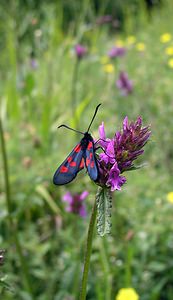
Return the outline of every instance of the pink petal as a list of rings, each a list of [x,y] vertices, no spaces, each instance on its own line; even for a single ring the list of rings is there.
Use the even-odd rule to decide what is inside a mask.
[[[73,197],[70,192],[67,192],[67,193],[63,195],[62,199],[64,202],[68,202],[70,205],[73,201]]]
[[[104,127],[104,122],[102,122],[102,123],[99,127],[99,134],[101,139],[105,140],[106,138]]]
[[[83,191],[81,194],[79,199],[82,201],[88,196],[89,192],[87,191]]]

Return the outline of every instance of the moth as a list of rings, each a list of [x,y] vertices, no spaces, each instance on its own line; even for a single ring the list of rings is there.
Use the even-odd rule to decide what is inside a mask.
[[[99,104],[96,108],[93,116],[86,132],[82,132],[74,129],[68,126],[63,124],[57,128],[64,127],[79,133],[83,135],[83,137],[80,141],[74,148],[64,161],[58,168],[55,173],[53,177],[53,183],[56,185],[64,185],[71,182],[77,176],[78,172],[82,170],[85,166],[87,170],[89,176],[93,181],[97,181],[99,176],[99,172],[96,155],[95,152],[95,144],[93,138],[89,132],[89,131],[97,113],[98,109],[99,108],[101,104]]]

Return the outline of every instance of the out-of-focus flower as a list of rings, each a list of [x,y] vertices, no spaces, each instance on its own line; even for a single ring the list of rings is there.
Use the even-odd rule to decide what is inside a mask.
[[[133,45],[136,41],[136,37],[132,35],[128,36],[126,41],[127,45]]]
[[[172,58],[168,60],[168,66],[171,68],[173,68],[173,58]]]
[[[121,289],[120,289],[116,297],[115,296],[115,300],[138,300],[139,298],[139,296],[135,290],[136,289],[130,288],[123,288]]]
[[[135,233],[134,232],[133,230],[129,229],[124,238],[125,241],[129,241],[133,239],[131,238],[133,238]]]
[[[166,43],[170,41],[172,37],[170,33],[165,33],[161,35],[160,40],[162,43]]]
[[[109,60],[110,59],[106,56],[102,56],[100,59],[100,63],[104,65],[104,64],[108,64]]]
[[[26,168],[30,168],[32,164],[32,158],[28,156],[24,156],[26,157],[23,157],[22,161],[22,165]]]
[[[115,68],[114,67],[112,64],[107,64],[103,66],[103,70],[107,73],[113,73]]]
[[[109,58],[113,58],[117,57],[124,56],[126,52],[126,49],[123,47],[118,47],[120,46],[116,47],[113,47],[108,53]]]
[[[136,49],[140,52],[141,52],[145,51],[146,47],[144,43],[141,42],[136,44]]]
[[[167,195],[167,198],[168,202],[172,203],[173,205],[173,192],[169,192]]]
[[[110,24],[111,26],[115,28],[119,28],[120,27],[120,23],[118,19],[114,19],[111,15],[103,15],[105,16],[101,16],[97,18],[96,23],[98,25]]]
[[[30,65],[32,69],[37,69],[38,67],[38,61],[36,59],[32,58],[30,61]]]
[[[69,192],[68,192],[64,195],[62,199],[63,201],[68,203],[67,208],[66,206],[66,211],[71,212],[75,214],[80,215],[82,217],[86,217],[87,213],[86,212],[86,207],[84,203],[85,198],[87,197],[89,193],[86,191],[85,191],[80,194],[72,194]]]
[[[39,66],[38,61],[35,56],[35,55],[33,48],[30,54],[30,62],[29,60],[31,68],[34,69],[38,68],[38,64]]]
[[[96,24],[101,25],[108,23],[111,23],[113,19],[111,15],[106,15],[98,17],[97,21],[96,19]]]
[[[115,136],[111,139],[106,138],[104,127],[104,122],[99,127],[99,134],[100,136],[99,143],[103,150],[103,152],[99,154],[98,163],[100,177],[99,175],[98,185],[110,187],[111,191],[120,190],[122,185],[126,182],[126,178],[120,175],[125,171],[130,170],[134,168],[134,161],[145,151],[142,149],[147,142],[149,138],[151,133],[148,126],[142,128],[142,121],[141,116],[137,118],[136,122],[129,123],[126,116],[123,122],[123,129],[115,133]]]
[[[75,52],[78,59],[79,59],[83,58],[86,54],[87,52],[87,48],[80,44],[77,44],[75,47]]]
[[[170,56],[173,55],[173,46],[169,47],[168,46],[165,50],[165,53]]]
[[[121,71],[118,79],[116,82],[116,85],[118,89],[120,89],[123,96],[126,96],[132,92],[133,88],[133,84],[131,80],[129,80],[128,75],[126,72],[122,71],[122,73]]]
[[[31,24],[34,25],[32,26],[37,25],[38,21],[38,19],[37,18],[33,18],[31,21]]]

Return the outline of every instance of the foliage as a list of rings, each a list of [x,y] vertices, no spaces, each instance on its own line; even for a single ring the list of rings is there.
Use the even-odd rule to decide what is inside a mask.
[[[5,300],[16,299],[36,299],[41,300],[78,299],[82,270],[83,252],[89,217],[94,200],[95,188],[83,171],[71,185],[58,188],[52,185],[53,173],[80,138],[74,133],[61,129],[57,130],[58,125],[65,123],[82,131],[86,129],[97,104],[103,102],[92,129],[92,136],[98,137],[97,127],[104,120],[109,131],[106,136],[111,136],[127,114],[130,120],[136,120],[138,115],[142,115],[145,124],[151,123],[152,139],[145,153],[146,167],[135,172],[128,172],[126,185],[122,192],[117,192],[112,200],[112,224],[111,235],[103,238],[96,235],[93,247],[91,270],[88,288],[88,300],[114,299],[120,289],[124,287],[133,287],[139,295],[141,300],[172,300],[173,289],[172,256],[173,243],[172,232],[172,203],[167,201],[166,196],[172,189],[173,153],[172,146],[173,126],[172,85],[173,71],[172,56],[167,49],[173,47],[172,17],[170,8],[171,2],[167,1],[161,11],[153,11],[153,16],[149,23],[144,7],[135,20],[128,11],[123,33],[109,32],[107,25],[100,26],[84,22],[88,1],[83,2],[84,8],[78,14],[79,20],[75,22],[75,31],[72,25],[64,29],[62,8],[57,18],[57,10],[61,2],[44,3],[36,9],[26,9],[29,1],[19,11],[19,1],[14,1],[8,11],[2,1],[0,28],[1,38],[0,44],[1,50],[0,64],[1,70],[0,91],[1,103],[1,115],[5,131],[5,139],[7,151],[10,180],[12,208],[11,216],[14,223],[14,228],[9,227],[8,222],[3,174],[3,163],[0,159],[0,249],[6,249],[4,264],[1,268],[0,278],[3,283],[0,297]],[[62,197],[68,190],[78,194],[88,189],[90,196],[86,201],[88,217],[83,219],[65,211]],[[76,62],[74,47],[79,42],[88,48],[88,55],[80,61],[76,83],[76,96],[75,103],[77,107],[74,114],[74,104],[71,98],[73,75]],[[28,269],[28,281],[32,283],[32,293],[27,292],[20,259],[13,238],[13,229],[17,234]],[[133,82],[133,91],[124,97],[116,86],[120,71],[125,71]],[[106,54],[114,45],[121,45],[127,49],[126,55],[110,60]],[[160,39],[164,33],[170,33],[170,40]],[[91,16],[95,21],[95,13]]]

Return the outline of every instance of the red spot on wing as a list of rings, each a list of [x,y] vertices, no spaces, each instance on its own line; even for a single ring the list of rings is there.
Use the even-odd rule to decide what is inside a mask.
[[[80,144],[78,145],[74,148],[74,151],[78,153],[79,152],[81,151],[81,145]]]
[[[84,159],[82,158],[79,168],[83,168],[84,166]]]
[[[72,157],[70,155],[67,159],[68,162],[71,162],[72,161]]]
[[[61,174],[62,173],[64,173],[68,172],[68,168],[64,166],[63,165],[60,169]]]
[[[87,167],[90,163],[90,159],[88,157],[86,160],[86,165]]]
[[[76,162],[72,161],[71,163],[70,161],[70,166],[73,167],[77,166],[76,165]]]
[[[89,151],[92,147],[93,149],[93,143],[90,141],[88,144],[87,148]]]
[[[92,159],[93,155],[91,151],[90,155],[90,159]]]
[[[90,167],[93,168],[94,166],[94,161],[93,161],[90,163]]]

